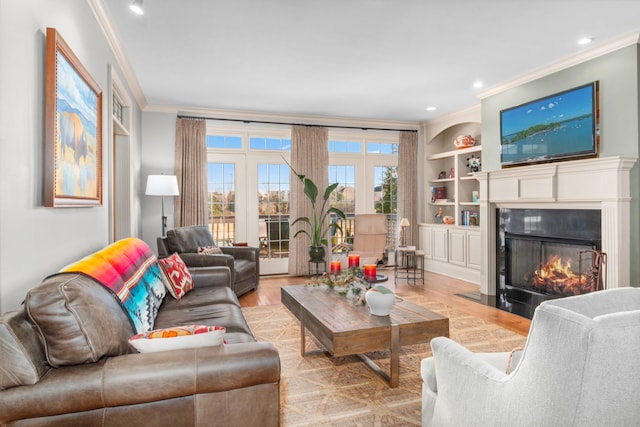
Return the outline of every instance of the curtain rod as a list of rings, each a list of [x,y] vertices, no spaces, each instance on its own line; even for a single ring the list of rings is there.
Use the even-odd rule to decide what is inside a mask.
[[[293,123],[270,121],[252,120],[240,119],[222,118],[204,117],[184,115],[177,115],[178,118],[185,119],[197,119],[212,120],[225,121],[249,123],[269,124],[284,125],[295,125],[311,127],[325,127],[347,129],[373,130],[384,131],[394,131],[419,132],[415,129],[399,129],[367,127],[337,125],[321,125],[315,124]]]

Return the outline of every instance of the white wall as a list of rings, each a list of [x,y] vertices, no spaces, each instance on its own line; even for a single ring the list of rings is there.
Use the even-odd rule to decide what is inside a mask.
[[[142,227],[142,238],[156,252],[156,238],[162,234],[161,219],[161,196],[144,196],[147,176],[151,174],[174,174],[176,113],[165,113],[143,112],[142,117],[142,128],[141,185]],[[173,210],[174,198],[168,196],[165,200],[165,214],[167,218],[167,229],[173,228],[174,220]]]
[[[65,265],[109,243],[109,191],[108,156],[111,138],[106,133],[108,80],[108,64],[115,64],[115,60],[87,2],[80,0],[0,0],[0,50],[2,56],[0,70],[0,310],[5,311],[22,303],[27,290],[37,285],[46,276],[56,272]],[[46,27],[55,27],[103,90],[103,206],[88,208],[43,208],[43,178]],[[139,127],[139,109],[134,115],[133,127]]]

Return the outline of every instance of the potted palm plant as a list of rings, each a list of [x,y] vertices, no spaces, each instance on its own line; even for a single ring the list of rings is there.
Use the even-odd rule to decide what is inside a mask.
[[[329,184],[325,189],[321,201],[319,198],[319,190],[316,184],[309,178],[302,174],[297,173],[287,161],[290,168],[303,184],[305,194],[311,203],[313,214],[312,218],[306,217],[297,217],[291,224],[292,226],[298,223],[302,223],[308,226],[299,230],[294,234],[294,238],[301,234],[307,235],[311,241],[311,246],[309,246],[309,256],[311,261],[320,262],[324,260],[325,254],[325,246],[328,245],[327,233],[333,229],[338,229],[342,231],[338,219],[346,219],[344,212],[338,208],[330,206],[329,202],[330,194],[337,188],[338,183]]]

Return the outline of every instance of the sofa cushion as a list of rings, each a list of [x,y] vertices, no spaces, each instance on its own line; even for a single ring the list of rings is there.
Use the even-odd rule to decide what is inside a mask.
[[[200,225],[196,226],[192,226],[176,228],[167,231],[167,248],[169,253],[197,253],[198,247],[205,246],[215,246],[215,243],[211,234],[211,233],[206,225]]]
[[[37,383],[49,368],[46,362],[42,348],[32,324],[26,316],[22,308],[5,314],[0,317],[0,390],[20,385],[29,385]]]
[[[218,345],[222,343],[224,338],[225,328],[220,326],[192,325],[186,325],[184,326],[174,327],[149,331],[135,335],[128,340],[133,348],[140,352],[155,352],[180,349],[205,347]]]
[[[129,353],[128,338],[135,333],[131,321],[122,308],[118,299],[103,286],[85,275],[74,273],[65,273],[49,277],[41,284],[27,293],[25,308],[28,315],[36,327],[49,364],[54,367],[94,362],[105,356],[114,356]]]
[[[174,298],[178,300],[182,299],[185,294],[193,289],[193,280],[187,267],[178,254],[174,253],[175,254],[157,261],[164,275],[164,283],[168,290]]]

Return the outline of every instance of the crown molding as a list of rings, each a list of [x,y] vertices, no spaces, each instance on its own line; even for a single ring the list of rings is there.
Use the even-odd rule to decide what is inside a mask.
[[[88,0],[89,5],[115,57],[117,63],[129,88],[132,92],[137,104],[141,110],[145,108],[148,103],[129,60],[127,55],[124,50],[116,31],[112,23],[113,22],[103,0]]]
[[[481,104],[477,103],[469,107],[452,112],[421,122],[421,126],[429,127],[433,126],[438,127],[442,125],[447,125],[454,123],[474,122],[481,123]]]
[[[548,65],[521,76],[509,81],[493,86],[477,94],[478,99],[483,99],[538,79],[601,56],[631,45],[640,43],[640,31],[635,31],[619,37],[609,42],[575,54],[564,59]]]
[[[419,130],[420,125],[418,122],[400,121],[392,121],[350,118],[331,116],[282,114],[243,110],[213,109],[202,108],[184,107],[166,105],[156,105],[146,105],[144,112],[148,112],[165,113],[194,116],[200,116],[212,119],[226,119],[231,120],[277,122],[296,124],[305,124],[320,125],[328,127],[336,126],[347,126],[367,128],[379,128],[403,130],[404,129]]]

